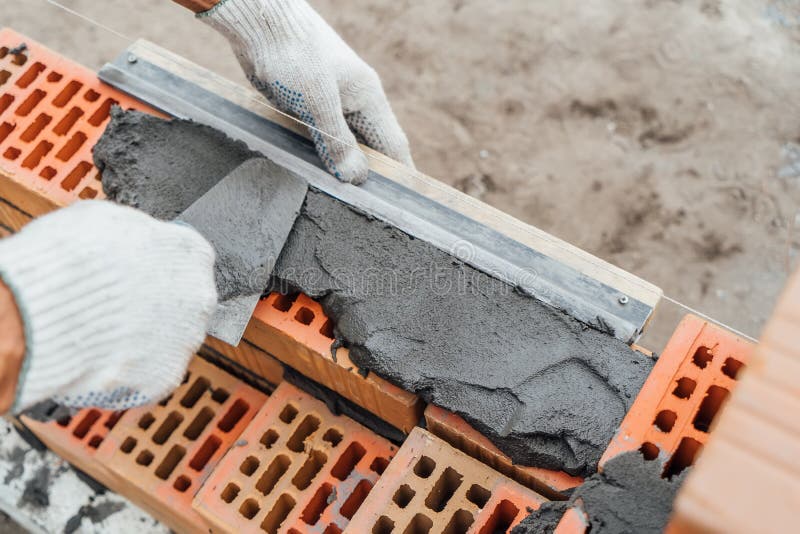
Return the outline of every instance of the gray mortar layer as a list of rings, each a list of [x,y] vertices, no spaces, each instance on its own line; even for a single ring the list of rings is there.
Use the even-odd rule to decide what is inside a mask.
[[[596,470],[596,464],[652,368],[653,361],[614,338],[582,324],[572,318],[457,260],[452,256],[311,188],[275,268],[268,290],[301,291],[319,300],[326,314],[335,321],[337,339],[350,348],[353,362],[465,418],[517,463],[588,475]],[[95,161],[103,173],[103,186],[110,199],[136,206],[161,218],[178,212],[214,185],[213,167],[217,181],[253,154],[242,145],[209,128],[187,121],[165,121],[136,113],[114,111],[111,124],[95,149]]]
[[[577,488],[568,502],[547,502],[512,530],[512,534],[528,534],[553,533],[566,508],[578,506],[587,513],[592,534],[605,533],[655,534],[663,531],[667,524],[677,492],[687,475],[688,470],[671,479],[660,478],[665,465],[659,460],[646,461],[638,450],[620,455],[605,463],[602,472],[589,477],[581,486]]]

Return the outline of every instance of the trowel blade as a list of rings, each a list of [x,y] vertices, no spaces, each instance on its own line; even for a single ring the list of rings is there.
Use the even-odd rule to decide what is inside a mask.
[[[238,345],[261,295],[267,285],[274,266],[304,202],[308,186],[304,178],[264,158],[254,158],[243,163],[184,211],[177,219],[194,227],[211,243],[216,252],[215,274],[219,303],[212,318],[208,333],[233,346]]]

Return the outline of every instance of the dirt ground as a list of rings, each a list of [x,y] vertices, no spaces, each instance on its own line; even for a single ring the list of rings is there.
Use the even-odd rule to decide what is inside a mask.
[[[800,0],[619,0],[531,2],[527,0],[349,0],[311,0],[321,13],[382,76],[387,93],[409,137],[419,169],[661,286],[666,294],[756,337],[797,257],[800,240],[800,96]],[[243,78],[224,40],[167,0],[60,0],[65,4],[131,37],[145,37],[244,84]],[[96,69],[126,45],[125,40],[57,11],[43,0],[3,0],[2,25],[9,25]],[[677,314],[676,306],[664,304],[665,323],[656,323],[652,347],[657,348]]]

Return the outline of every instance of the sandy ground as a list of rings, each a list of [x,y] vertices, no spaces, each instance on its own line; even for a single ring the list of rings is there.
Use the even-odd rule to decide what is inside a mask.
[[[666,294],[756,337],[799,252],[800,100],[800,2],[796,0],[617,0],[532,2],[525,0],[433,0],[422,2],[383,0],[310,0],[322,14],[380,74],[395,109],[410,138],[419,169],[661,286]],[[244,80],[224,40],[167,0],[60,0],[131,37],[146,37],[240,82]],[[5,0],[0,23],[17,28],[95,69],[114,56],[126,41],[57,11],[42,0]],[[669,321],[654,326],[654,349],[671,327]],[[663,312],[668,321],[677,317],[676,307],[666,304]]]

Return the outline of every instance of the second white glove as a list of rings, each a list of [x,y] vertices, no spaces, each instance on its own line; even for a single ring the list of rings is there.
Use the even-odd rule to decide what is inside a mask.
[[[342,181],[359,184],[366,180],[368,169],[367,158],[357,146],[356,137],[370,147],[413,168],[408,142],[389,104],[378,76],[304,0],[222,0],[214,8],[197,16],[226,36],[251,83],[276,107],[312,126],[310,133],[318,153],[328,170]]]

